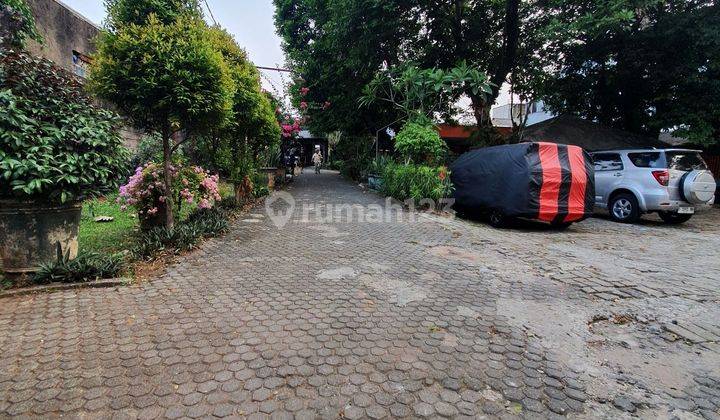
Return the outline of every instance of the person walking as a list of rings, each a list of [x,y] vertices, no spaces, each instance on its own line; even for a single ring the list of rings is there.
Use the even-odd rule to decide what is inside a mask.
[[[319,147],[317,148],[316,148],[315,152],[312,157],[312,161],[314,165],[315,169],[315,173],[318,174],[320,173],[320,169],[323,161],[323,156],[321,151]]]

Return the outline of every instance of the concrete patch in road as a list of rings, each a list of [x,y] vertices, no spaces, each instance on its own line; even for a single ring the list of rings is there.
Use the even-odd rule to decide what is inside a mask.
[[[413,284],[405,281],[393,279],[386,276],[382,276],[361,275],[360,282],[374,290],[388,296],[388,301],[402,307],[412,302],[421,301],[429,297],[424,289]]]
[[[337,267],[339,268],[321,270],[317,276],[318,279],[329,280],[339,280],[357,277],[358,273],[354,268],[350,267]]]

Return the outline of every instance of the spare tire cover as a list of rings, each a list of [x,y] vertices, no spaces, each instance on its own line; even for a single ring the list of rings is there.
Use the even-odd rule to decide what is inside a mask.
[[[711,172],[703,170],[696,170],[687,174],[683,177],[684,179],[682,187],[684,196],[687,201],[692,204],[703,204],[708,203],[715,197],[716,184],[715,180]]]

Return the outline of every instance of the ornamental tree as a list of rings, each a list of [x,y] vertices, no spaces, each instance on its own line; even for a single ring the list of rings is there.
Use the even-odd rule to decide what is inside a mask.
[[[395,140],[395,147],[407,163],[413,162],[418,164],[433,163],[440,159],[446,149],[446,145],[435,128],[429,124],[422,124],[418,122],[409,122],[402,127]]]
[[[493,86],[486,74],[469,66],[463,61],[456,66],[448,70],[434,68],[422,69],[412,63],[395,67],[378,73],[374,79],[363,89],[363,95],[358,102],[362,105],[367,106],[379,102],[389,102],[408,120],[431,120],[436,113],[446,112],[462,93],[466,91],[479,98],[491,95]]]
[[[166,226],[171,227],[175,224],[171,197],[172,183],[170,167],[173,153],[183,142],[173,142],[173,137],[182,132],[206,133],[211,127],[224,125],[231,114],[235,86],[228,67],[221,54],[213,45],[211,36],[205,22],[196,15],[196,9],[187,7],[179,10],[175,20],[168,18],[164,20],[153,12],[140,24],[132,20],[128,21],[113,18],[111,30],[103,32],[97,42],[98,50],[93,62],[89,83],[90,89],[101,98],[114,103],[139,128],[160,133],[163,144],[164,186],[166,197]],[[110,4],[119,9],[126,4],[135,4],[138,0],[118,0]],[[160,2],[147,0],[159,4],[178,4],[172,1]]]
[[[147,24],[150,16],[154,16],[158,21],[164,24],[169,24],[174,22],[181,16],[185,16],[189,15],[198,18],[202,18],[202,13],[198,0],[106,0],[104,2],[108,15],[104,24],[109,30],[114,31],[127,24],[143,25]]]
[[[236,89],[232,98],[232,114],[225,124],[216,127],[201,140],[200,148],[210,152],[208,157],[215,167],[232,180],[235,185],[237,199],[240,200],[251,187],[249,177],[254,170],[261,155],[275,147],[280,139],[280,128],[274,116],[272,105],[261,88],[260,75],[255,66],[249,61],[245,52],[228,32],[218,26],[210,28],[210,35],[213,46],[222,54]]]

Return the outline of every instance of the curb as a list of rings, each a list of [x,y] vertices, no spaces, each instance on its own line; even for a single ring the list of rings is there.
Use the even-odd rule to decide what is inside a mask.
[[[100,288],[106,288],[119,286],[128,284],[131,280],[130,278],[116,278],[112,279],[106,279],[89,282],[77,283],[57,283],[9,290],[0,292],[0,299],[5,298],[29,295],[31,294],[48,293],[52,292],[77,289]]]

